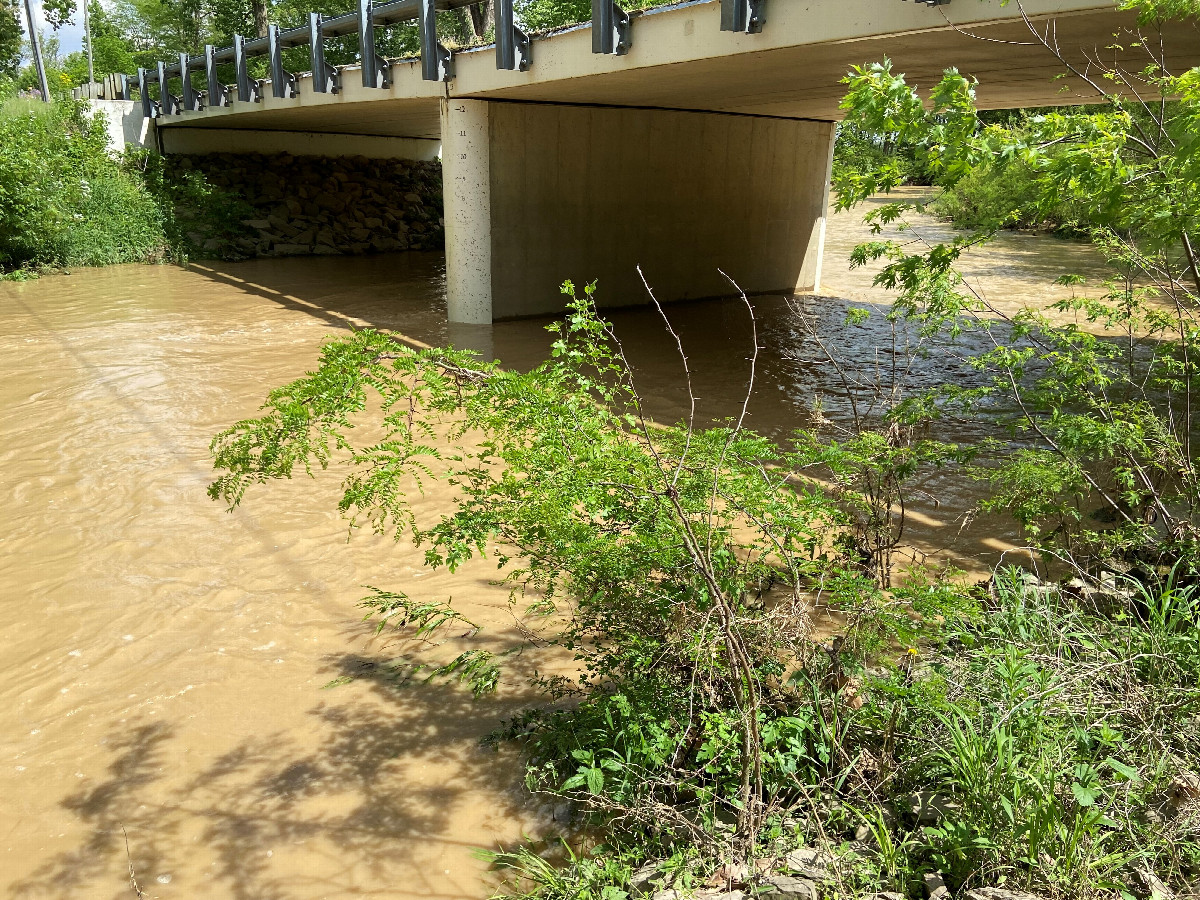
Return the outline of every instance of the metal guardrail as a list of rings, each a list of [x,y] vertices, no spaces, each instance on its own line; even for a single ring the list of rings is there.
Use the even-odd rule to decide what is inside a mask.
[[[114,95],[130,100],[132,82],[140,98],[144,117],[153,118],[230,105],[231,101],[259,102],[268,81],[275,99],[298,96],[299,78],[283,68],[282,50],[308,45],[314,93],[339,93],[342,86],[340,69],[325,62],[324,39],[357,33],[363,87],[387,90],[391,84],[391,64],[375,51],[375,28],[415,19],[419,24],[422,79],[448,82],[453,76],[453,53],[439,42],[436,29],[436,13],[476,4],[484,0],[389,0],[381,3],[359,0],[356,11],[330,18],[311,11],[307,24],[285,30],[270,24],[266,36],[249,39],[235,34],[232,46],[220,48],[207,44],[199,57],[181,53],[176,62],[159,62],[154,69],[139,68],[136,75],[108,76],[116,80]],[[525,71],[532,65],[532,40],[516,23],[512,0],[495,0],[495,52],[497,69]],[[592,53],[623,56],[632,45],[632,17],[613,0],[592,0]],[[763,30],[767,0],[721,0],[720,30],[755,34]],[[270,79],[251,79],[248,74],[247,59],[268,55]],[[234,65],[235,81],[231,86],[221,83],[216,66],[230,63]],[[196,91],[191,80],[191,72],[205,72],[206,90]],[[916,4],[939,6],[951,0],[914,0]],[[174,78],[180,79],[180,94],[171,94],[169,81]],[[158,99],[152,97],[151,86],[158,85]]]
[[[324,39],[345,35],[357,34],[363,87],[381,89],[391,87],[391,64],[375,51],[375,28],[416,19],[420,30],[420,55],[423,80],[448,81],[453,75],[452,53],[438,41],[435,13],[475,4],[482,0],[391,0],[382,3],[360,0],[356,11],[328,19],[314,11],[305,25],[287,29],[271,24],[265,36],[249,39],[235,34],[232,46],[219,48],[207,44],[202,55],[179,54],[177,61],[159,62],[153,69],[139,68],[136,75],[119,75],[119,95],[130,99],[131,87],[139,93],[144,117],[155,118],[228,105],[233,101],[260,102],[268,81],[273,98],[297,97],[299,78],[284,69],[282,53],[285,49],[308,45],[313,92],[337,93],[342,89],[341,71],[324,60]],[[632,46],[632,18],[613,0],[592,0],[592,52],[622,56]],[[525,71],[532,65],[532,40],[516,24],[512,0],[495,0],[497,69]],[[753,33],[763,30],[766,0],[721,0],[721,30]],[[258,56],[269,56],[269,79],[253,79],[248,75],[247,59]],[[231,85],[221,83],[216,66],[230,63],[234,66],[235,82]],[[190,74],[203,71],[207,90],[195,90]],[[179,79],[179,94],[172,93],[170,81]],[[151,96],[156,85],[158,98]]]
[[[181,53],[175,62],[159,62],[153,70],[139,67],[136,76],[117,75],[119,96],[129,99],[132,80],[140,97],[144,117],[153,118],[230,105],[231,101],[259,102],[268,81],[275,99],[298,96],[299,78],[283,68],[282,50],[308,45],[313,92],[337,94],[342,88],[341,71],[324,60],[324,39],[357,33],[363,87],[387,90],[391,84],[391,63],[375,52],[375,28],[415,19],[419,24],[422,79],[447,82],[453,75],[453,53],[437,40],[436,13],[476,4],[483,0],[389,0],[381,3],[359,0],[356,11],[330,18],[311,11],[307,24],[285,30],[270,24],[266,36],[249,39],[235,34],[232,46],[220,48],[207,44],[199,57]],[[516,23],[512,0],[495,0],[495,63],[500,70],[526,71],[532,64],[532,40]],[[592,53],[624,55],[632,45],[632,17],[613,0],[592,0]],[[720,30],[756,34],[764,29],[767,0],[721,0]],[[253,79],[248,75],[247,59],[268,55],[270,79]],[[231,86],[221,83],[216,66],[230,63],[234,65],[235,81]],[[190,73],[204,71],[206,90],[196,91]],[[170,79],[180,79],[180,94],[171,94]],[[931,7],[951,0],[915,0]],[[151,85],[157,85],[158,99],[151,96]]]

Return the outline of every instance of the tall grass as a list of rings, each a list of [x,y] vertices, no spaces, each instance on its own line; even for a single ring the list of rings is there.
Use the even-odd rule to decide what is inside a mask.
[[[860,710],[814,694],[813,709],[821,709],[828,767],[796,765],[796,802],[760,836],[757,857],[770,862],[798,844],[825,848],[829,882],[822,896],[850,899],[889,889],[909,898],[925,897],[925,875],[938,872],[956,897],[969,889],[999,885],[1058,900],[1145,896],[1155,884],[1179,890],[1200,880],[1200,587],[1174,575],[1153,589],[1130,582],[1105,593],[1071,591],[1037,581],[1017,570],[999,571],[981,600],[962,591],[962,612],[927,625],[920,649],[903,653],[897,661],[863,659]],[[669,883],[680,864],[702,882],[719,863],[704,851],[658,846],[648,833],[624,833],[610,825],[593,856],[571,855],[552,866],[525,849],[493,858],[514,893],[541,900],[575,897],[619,898],[633,892],[627,879],[650,856],[659,858],[656,880]],[[545,750],[546,735],[534,735],[537,748]]]

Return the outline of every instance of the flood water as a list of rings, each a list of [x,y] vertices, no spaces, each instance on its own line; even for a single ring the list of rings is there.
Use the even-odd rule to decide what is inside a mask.
[[[490,892],[484,868],[471,854],[552,826],[554,814],[524,796],[514,755],[480,749],[477,741],[523,705],[520,673],[547,661],[522,656],[496,698],[473,702],[468,691],[446,685],[398,686],[379,662],[422,651],[372,637],[354,605],[370,584],[453,601],[501,646],[516,637],[506,589],[493,585],[491,563],[463,567],[456,576],[424,571],[419,550],[358,532],[350,542],[336,511],[337,473],[253,490],[233,514],[207,499],[209,440],[218,429],[255,412],[266,391],[311,369],[322,340],[355,327],[392,328],[419,342],[472,345],[516,367],[535,364],[550,344],[542,321],[504,322],[486,329],[445,325],[442,259],[433,253],[357,258],[315,258],[177,267],[125,266],[0,286],[0,683],[0,889],[12,898],[130,898],[129,865],[148,898],[303,900],[310,898],[478,898]],[[813,391],[838,392],[783,298],[755,298],[761,352],[750,426],[777,436],[810,422]],[[747,314],[740,302],[713,302],[673,306],[706,416],[732,415],[740,405],[752,346]],[[1059,295],[1050,282],[1065,271],[1097,274],[1087,249],[1050,238],[1010,235],[971,264],[988,296],[1007,305]],[[676,420],[686,409],[679,362],[653,313],[633,308],[612,314],[654,415]],[[973,499],[931,482],[931,501],[914,509],[926,548],[985,565],[1009,544],[1000,525],[959,530],[954,519]],[[805,301],[824,328],[837,335],[847,302],[887,302],[865,273],[846,270],[848,250],[866,231],[848,214],[830,224],[822,297]],[[434,516],[447,500],[435,490],[417,501],[419,515]],[[865,361],[874,348],[850,346]]]

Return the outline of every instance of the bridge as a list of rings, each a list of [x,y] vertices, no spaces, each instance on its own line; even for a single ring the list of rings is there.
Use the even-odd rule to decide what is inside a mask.
[[[912,85],[932,86],[948,64],[980,80],[979,106],[989,108],[1095,102],[1096,92],[1079,79],[1055,80],[1063,65],[1031,34],[1030,25],[1084,70],[1101,55],[1108,63],[1138,51],[1114,46],[1113,35],[1135,26],[1110,0],[958,0],[954,3],[889,0],[699,0],[627,14],[611,0],[593,0],[592,22],[531,38],[515,24],[511,0],[496,0],[496,44],[452,53],[438,42],[435,13],[471,0],[360,0],[357,12],[330,20],[313,13],[307,26],[215,48],[140,71],[135,79],[144,115],[153,118],[161,148],[171,154],[324,140],[329,147],[383,139],[414,159],[442,158],[445,211],[448,312],[452,322],[473,323],[560,310],[559,281],[599,278],[605,300],[616,305],[646,299],[634,267],[640,264],[661,299],[729,296],[722,268],[749,293],[818,290],[840,80],[851,65],[890,57]],[[420,27],[421,57],[386,61],[375,54],[375,28],[416,18]],[[323,41],[342,34],[357,34],[361,64],[338,69],[324,63]],[[1200,59],[1200,35],[1190,23],[1169,34],[1168,59],[1189,65]],[[282,49],[308,46],[311,72],[294,75],[283,70]],[[247,57],[268,56],[270,78],[255,81],[247,76]],[[233,62],[237,83],[221,85],[216,66]],[[203,77],[207,90],[196,90],[192,75]]]

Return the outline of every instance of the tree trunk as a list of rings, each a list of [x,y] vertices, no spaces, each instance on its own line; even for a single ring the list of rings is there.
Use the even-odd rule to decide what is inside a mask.
[[[268,28],[268,15],[267,0],[252,0],[255,32],[258,37],[266,37]]]
[[[493,23],[493,0],[484,0],[484,2],[468,6],[472,30],[476,38],[482,39]]]

